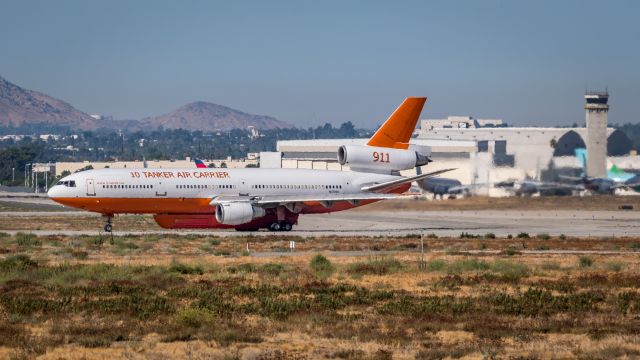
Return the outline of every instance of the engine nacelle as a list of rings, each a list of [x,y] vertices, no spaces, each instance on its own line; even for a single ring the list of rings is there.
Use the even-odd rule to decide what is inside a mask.
[[[348,165],[353,171],[364,171],[382,173],[390,173],[396,171],[412,169],[418,166],[426,165],[430,162],[429,158],[414,151],[401,149],[354,145],[342,145],[338,151],[338,160],[341,165]]]
[[[265,210],[259,207],[256,207],[248,203],[226,203],[224,204],[220,204],[216,206],[215,216],[218,223],[228,225],[239,225],[247,223],[266,214]]]

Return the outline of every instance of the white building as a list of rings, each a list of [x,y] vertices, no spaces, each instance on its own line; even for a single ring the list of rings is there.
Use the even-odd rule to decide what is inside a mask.
[[[585,148],[586,128],[490,127],[478,127],[479,120],[473,120],[477,124],[472,127],[449,127],[449,124],[460,124],[472,118],[449,117],[446,122],[434,123],[429,120],[422,120],[418,137],[410,140],[410,148],[430,157],[434,161],[423,168],[423,173],[448,168],[456,168],[444,176],[458,179],[464,184],[490,184],[506,180],[537,179],[553,163],[556,168],[568,167],[578,172],[579,164],[574,155],[575,148]],[[337,162],[337,150],[341,145],[366,144],[368,139],[318,139],[316,140],[294,140],[278,141],[276,153],[261,153],[261,165],[268,158],[268,163],[260,167],[271,167],[339,170],[348,170]],[[640,158],[636,156],[627,156],[631,148],[631,143],[624,133],[608,127],[609,150],[608,166],[619,163],[626,169],[640,169]],[[479,193],[495,196],[507,195],[502,189],[495,189],[490,186],[479,186]],[[403,175],[415,174],[415,170],[402,171]],[[492,125],[501,125],[501,120],[495,120]]]

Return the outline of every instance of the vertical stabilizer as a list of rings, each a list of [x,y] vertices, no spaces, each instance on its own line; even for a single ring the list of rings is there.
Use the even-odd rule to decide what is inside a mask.
[[[586,173],[586,165],[587,153],[586,149],[582,148],[576,148],[575,151],[575,155],[579,161],[580,167],[582,170],[581,176],[584,176]]]
[[[403,102],[376,132],[366,145],[372,146],[402,149],[408,149],[410,139],[427,97],[411,97],[404,100]]]

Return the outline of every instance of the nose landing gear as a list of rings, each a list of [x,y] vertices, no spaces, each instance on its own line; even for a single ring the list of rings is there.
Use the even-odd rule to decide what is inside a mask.
[[[104,231],[108,233],[111,233],[113,229],[112,223],[113,217],[113,215],[106,215],[104,216],[105,220]]]

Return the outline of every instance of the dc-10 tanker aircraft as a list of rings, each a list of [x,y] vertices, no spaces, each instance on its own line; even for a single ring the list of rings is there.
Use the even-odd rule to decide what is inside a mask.
[[[421,166],[431,162],[427,157],[409,149],[409,141],[426,99],[422,97],[411,97],[404,101],[365,145],[346,145],[339,148],[338,157],[340,164],[349,166],[352,171],[339,171],[292,169],[205,169],[199,168],[149,169],[104,169],[83,171],[63,178],[49,190],[48,194],[51,199],[64,205],[102,214],[105,218],[104,231],[111,232],[113,215],[125,213],[154,214],[155,221],[163,228],[234,228],[241,231],[253,231],[266,228],[272,231],[289,231],[295,225],[300,214],[326,213],[345,210],[382,200],[397,198],[411,186],[411,182],[440,174],[450,169],[406,177],[399,176],[399,171]]]

